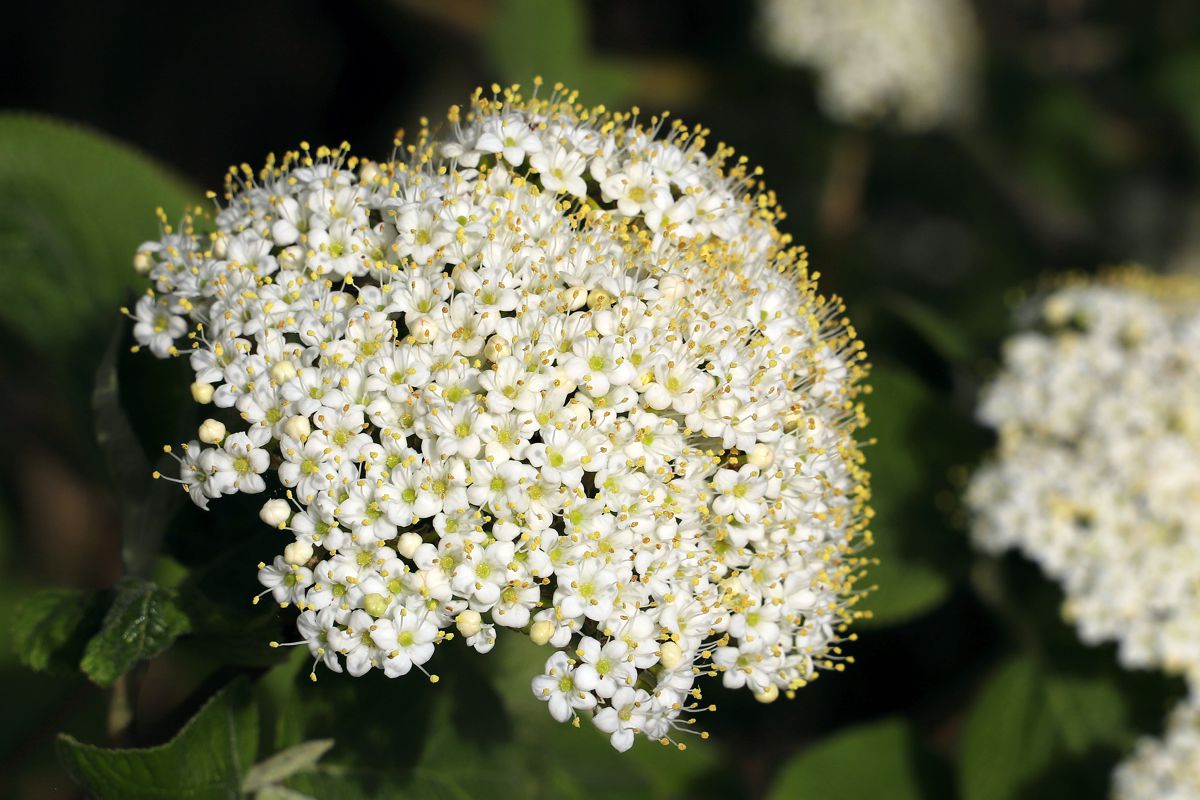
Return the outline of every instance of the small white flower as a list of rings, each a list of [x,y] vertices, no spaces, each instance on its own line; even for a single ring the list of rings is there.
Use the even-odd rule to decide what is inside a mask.
[[[559,722],[568,722],[580,710],[586,711],[595,707],[597,702],[595,695],[576,685],[575,669],[565,653],[560,651],[555,653],[546,661],[544,674],[534,677],[532,684],[533,693],[538,699],[548,703],[551,715]]]

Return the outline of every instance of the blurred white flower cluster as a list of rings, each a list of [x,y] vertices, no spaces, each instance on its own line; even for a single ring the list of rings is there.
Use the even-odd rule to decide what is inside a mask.
[[[1116,642],[1121,663],[1128,668],[1157,668],[1186,676],[1193,694],[1172,715],[1165,742],[1146,739],[1114,775],[1114,793],[1121,800],[1180,800],[1200,797],[1200,713],[1194,703],[1200,686],[1200,478],[1200,289],[1186,278],[1155,277],[1132,269],[1114,272],[1097,281],[1062,285],[1021,310],[1025,330],[1005,342],[1002,371],[984,393],[979,414],[999,435],[996,456],[976,473],[966,494],[975,542],[988,551],[1018,550],[1060,583],[1065,594],[1064,611],[1086,643]]]
[[[440,139],[424,131],[390,163],[359,162],[342,149],[292,152],[258,172],[233,168],[211,234],[192,218],[142,247],[135,262],[155,287],[134,309],[136,339],[159,356],[183,354],[195,369],[194,397],[220,410],[183,449],[181,481],[199,506],[232,492],[271,492],[260,517],[290,534],[282,555],[260,568],[259,579],[277,602],[298,607],[301,642],[330,670],[398,676],[424,667],[438,646],[456,636],[486,654],[501,630],[523,633],[554,650],[531,688],[560,722],[589,718],[623,751],[638,733],[668,743],[695,718],[698,676],[714,674],[768,702],[841,665],[865,545],[868,491],[854,434],[863,419],[857,396],[865,358],[839,302],[819,297],[804,254],[775,225],[783,216],[752,170],[722,145],[707,155],[705,130],[582,107],[559,86],[547,99],[497,88],[452,111]]]
[[[872,124],[888,119],[902,129],[918,132],[962,122],[972,114],[979,39],[973,14],[966,0],[762,0],[760,29],[765,48],[780,61],[810,67],[818,72],[820,104],[831,118],[846,123]]]
[[[1164,740],[1145,739],[1141,741],[1134,755],[1119,766],[1114,776],[1114,796],[1116,800],[1194,800],[1200,796],[1200,707],[1185,702],[1172,713]]]
[[[1005,342],[1002,370],[985,392],[979,412],[981,420],[998,432],[996,457],[977,472],[967,492],[975,542],[990,551],[1017,549],[1063,585],[1065,613],[1086,643],[1115,642],[1125,667],[1167,669],[1200,685],[1200,606],[1195,589],[1200,577],[1200,312],[1196,289],[1180,280],[1124,271],[1094,283],[1061,287],[1023,310],[1027,329]]]

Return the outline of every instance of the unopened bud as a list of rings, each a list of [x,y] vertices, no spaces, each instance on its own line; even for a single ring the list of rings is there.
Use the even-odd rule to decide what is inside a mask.
[[[578,286],[574,286],[562,290],[561,295],[564,303],[570,311],[578,310],[588,303],[588,292],[584,287]]]
[[[367,185],[372,184],[380,174],[380,170],[377,163],[373,161],[367,160],[361,162],[359,169],[359,183]]]
[[[218,235],[214,238],[212,247],[213,255],[217,258],[225,258],[228,250],[228,237],[223,233]]]
[[[614,300],[613,296],[604,290],[599,288],[591,290],[587,297],[587,306],[593,310],[602,310],[606,309],[613,304]]]
[[[288,502],[283,499],[273,499],[267,501],[261,508],[259,514],[260,520],[271,527],[278,528],[286,524],[291,515],[291,508]],[[303,561],[307,561],[306,557]]]
[[[211,402],[214,392],[214,388],[211,384],[202,382],[195,382],[191,384],[191,393],[194,401],[200,404],[207,404]]]
[[[294,377],[297,373],[295,366],[290,360],[282,360],[275,363],[271,368],[271,378],[277,385],[281,385]]]
[[[776,685],[771,684],[763,691],[755,694],[754,696],[757,701],[764,704],[769,704],[775,701],[780,695],[779,689]]]
[[[415,340],[420,343],[427,343],[433,341],[439,333],[439,329],[434,320],[427,316],[423,316],[414,321],[410,328],[410,333]]]
[[[484,350],[484,354],[490,361],[497,362],[502,358],[511,354],[511,347],[507,339],[499,335],[493,335],[487,341]]]
[[[1067,324],[1074,312],[1074,308],[1071,302],[1064,297],[1052,296],[1043,303],[1043,316],[1047,323],[1053,326],[1061,326]]]
[[[679,275],[668,274],[659,278],[658,283],[658,287],[664,299],[673,303],[684,297],[687,292],[687,281]]]
[[[398,554],[405,558],[411,559],[418,548],[423,542],[421,535],[411,531],[403,534],[397,539],[396,550]]]
[[[553,635],[555,630],[555,626],[553,622],[549,620],[541,620],[532,624],[529,635],[534,644],[541,646],[549,642]]]
[[[208,444],[218,444],[225,438],[226,432],[226,428],[224,424],[217,420],[208,417],[199,427],[198,437],[201,442]]]
[[[133,261],[133,265],[136,273],[145,276],[150,272],[154,265],[154,260],[150,253],[144,251],[140,251],[136,253]]]
[[[298,566],[305,564],[312,558],[313,552],[313,547],[306,542],[300,541],[296,541],[291,543],[284,548],[284,558],[287,563]]]
[[[482,619],[480,614],[476,611],[468,609],[460,613],[455,619],[456,625],[459,632],[462,636],[468,638],[479,633],[482,627]]]
[[[660,662],[666,670],[674,670],[683,660],[683,652],[679,645],[673,641],[666,641],[660,647]]]
[[[368,594],[363,597],[363,608],[372,617],[379,618],[385,614],[389,603],[388,599],[379,594]]]
[[[296,415],[291,417],[284,423],[283,432],[290,437],[300,440],[305,440],[311,431],[311,426],[308,417]]]
[[[775,457],[774,449],[763,443],[756,443],[747,455],[746,460],[747,463],[760,469],[765,469],[771,466]]]

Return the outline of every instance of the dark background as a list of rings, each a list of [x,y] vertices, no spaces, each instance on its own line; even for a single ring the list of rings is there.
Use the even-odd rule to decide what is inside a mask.
[[[1005,333],[1013,300],[1044,275],[1137,260],[1162,271],[1199,271],[1200,5],[1190,0],[995,0],[973,3],[982,33],[978,115],[969,127],[919,135],[835,125],[820,114],[811,73],[769,60],[757,47],[754,3],[616,0],[583,4],[582,24],[572,31],[515,27],[505,18],[506,0],[155,3],[54,0],[6,7],[0,106],[72,120],[127,142],[201,188],[217,188],[228,164],[260,161],[299,142],[351,142],[360,155],[386,157],[395,130],[440,115],[481,83],[527,81],[534,71],[590,89],[583,101],[633,105],[703,123],[758,164],[790,215],[783,226],[808,248],[825,290],[843,295],[879,375],[870,408],[880,443],[869,455],[879,506],[880,589],[870,607],[911,602],[912,609],[862,629],[847,673],[827,676],[792,702],[765,706],[714,689],[721,711],[705,721],[722,765],[697,779],[692,793],[762,796],[785,759],[853,724],[899,714],[916,730],[913,756],[925,795],[952,798],[962,785],[963,731],[980,691],[1005,658],[1027,658],[1071,679],[1102,682],[1122,698],[1123,733],[1058,748],[1022,785],[1023,796],[1100,797],[1112,766],[1138,732],[1156,732],[1176,685],[1157,676],[1120,673],[1111,648],[1083,649],[1056,615],[1057,591],[1018,559],[982,560],[971,554],[954,493],[990,442],[972,423],[972,405]],[[10,611],[33,586],[109,587],[121,576],[119,512],[94,443],[86,396],[97,361],[119,319],[113,315],[82,324],[65,347],[42,347],[37,332],[0,325],[0,610]],[[17,664],[0,632],[0,782],[20,797],[60,797],[74,792],[54,758],[53,735],[61,729],[102,744],[107,696],[77,675],[34,675]],[[184,646],[151,664],[138,699],[132,745],[165,740],[232,667]],[[148,453],[195,422],[168,418],[154,392],[179,375],[143,359],[123,359],[123,391]],[[240,543],[234,506],[206,517],[185,510],[172,525],[167,553],[186,568],[199,559],[194,551]]]

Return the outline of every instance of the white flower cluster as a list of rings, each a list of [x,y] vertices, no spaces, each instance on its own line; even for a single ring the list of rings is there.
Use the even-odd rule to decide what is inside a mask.
[[[1126,270],[1094,283],[1061,287],[1024,310],[1030,328],[1010,338],[1003,351],[1003,369],[982,398],[980,418],[1000,434],[996,457],[977,472],[966,495],[976,542],[988,550],[1018,549],[1062,585],[1065,595],[1064,611],[1086,643],[1116,642],[1124,666],[1182,672],[1200,687],[1200,604],[1195,589],[1200,579],[1200,307],[1195,286]]]
[[[920,131],[961,122],[972,113],[978,35],[973,14],[966,0],[763,0],[760,30],[766,49],[781,61],[811,67],[819,73],[819,101],[828,115],[841,123],[872,124],[887,118],[905,130]]]
[[[1120,765],[1114,775],[1114,800],[1194,800],[1200,796],[1200,706],[1185,701],[1172,712],[1164,740],[1146,738],[1140,742],[1134,755]]]
[[[136,260],[155,285],[134,310],[137,340],[161,357],[185,351],[195,371],[194,396],[226,411],[183,448],[181,480],[198,506],[227,493],[273,491],[261,519],[291,533],[282,555],[260,569],[260,580],[277,602],[298,607],[301,641],[333,672],[406,674],[457,633],[476,651],[489,652],[500,630],[520,631],[554,650],[532,688],[559,721],[589,717],[623,751],[638,733],[667,742],[697,706],[696,677],[716,674],[768,701],[803,685],[824,668],[840,669],[865,543],[867,486],[854,433],[863,420],[857,398],[864,357],[839,303],[819,297],[801,250],[775,227],[781,214],[749,168],[722,145],[705,155],[705,130],[582,107],[558,86],[548,99],[497,88],[450,112],[446,136],[434,141],[426,130],[391,163],[359,162],[340,149],[292,152],[255,175],[247,166],[232,170],[213,234],[201,235],[192,219],[142,248]]]

